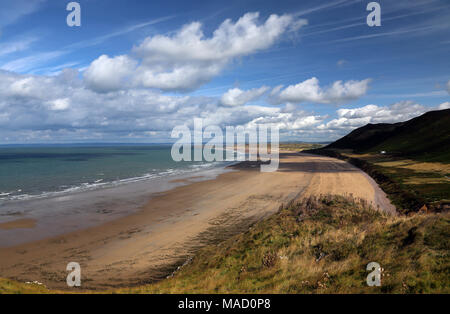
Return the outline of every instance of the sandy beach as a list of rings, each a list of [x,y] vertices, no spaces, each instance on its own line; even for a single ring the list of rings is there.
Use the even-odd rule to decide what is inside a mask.
[[[138,212],[97,226],[63,235],[7,248],[0,249],[0,277],[12,278],[23,282],[36,280],[52,288],[66,289],[66,265],[70,262],[78,262],[82,269],[82,289],[107,289],[115,287],[144,284],[167,276],[179,265],[188,259],[199,247],[219,241],[244,230],[257,221],[277,211],[281,205],[300,197],[323,194],[348,194],[365,199],[381,210],[394,213],[395,209],[370,177],[351,165],[336,159],[296,153],[281,153],[278,172],[268,173],[259,172],[259,167],[252,167],[244,163],[233,171],[219,175],[216,179],[191,183],[156,195]],[[23,221],[1,226],[0,228],[33,227],[34,221]]]

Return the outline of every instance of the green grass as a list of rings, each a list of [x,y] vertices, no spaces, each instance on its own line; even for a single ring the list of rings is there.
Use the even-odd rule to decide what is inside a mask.
[[[280,150],[290,151],[297,152],[305,150],[313,149],[317,149],[322,147],[324,146],[323,144],[305,143],[280,143],[279,146]]]
[[[389,179],[385,182],[379,179],[381,188],[390,195],[397,209],[406,213],[419,210],[424,204],[429,209],[436,211],[441,211],[443,204],[450,203],[450,180],[447,178],[450,167],[448,164],[435,162],[433,163],[399,158],[387,155],[373,154],[366,154],[362,155],[345,153],[342,155],[365,161],[369,164],[368,172],[380,173]]]
[[[43,294],[50,293],[52,292],[45,287],[41,285],[33,283],[21,283],[11,280],[0,278],[0,294]]]
[[[292,204],[268,219],[257,224],[246,233],[236,236],[218,246],[211,246],[201,250],[189,264],[185,266],[171,278],[147,286],[119,290],[120,293],[449,293],[450,276],[449,241],[450,235],[449,214],[416,215],[412,217],[389,217],[369,208],[365,204],[340,197],[327,197],[322,199],[309,199],[297,204]],[[378,262],[383,269],[382,287],[368,287],[366,283],[366,265],[370,262]]]

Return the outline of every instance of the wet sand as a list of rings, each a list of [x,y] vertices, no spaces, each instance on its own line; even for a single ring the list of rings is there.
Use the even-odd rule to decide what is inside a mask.
[[[0,223],[0,229],[6,230],[15,229],[27,229],[34,228],[36,224],[36,220],[34,219],[18,219],[13,221],[2,223]]]
[[[222,174],[213,180],[196,182],[167,191],[154,197],[138,212],[97,226],[63,235],[7,248],[0,249],[0,277],[12,278],[21,281],[39,281],[52,288],[67,288],[65,283],[67,274],[66,265],[70,262],[78,262],[82,269],[82,289],[102,289],[143,284],[165,277],[199,248],[210,243],[216,243],[246,229],[255,222],[276,212],[280,206],[294,199],[310,195],[331,194],[344,194],[362,198],[382,210],[393,213],[394,209],[384,194],[368,176],[350,164],[332,158],[293,153],[282,153],[280,157],[280,166],[277,172],[263,173],[257,168],[244,163],[235,171]]]

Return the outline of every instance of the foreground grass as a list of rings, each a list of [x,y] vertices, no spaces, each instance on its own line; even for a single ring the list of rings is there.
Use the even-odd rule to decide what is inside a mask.
[[[169,278],[153,284],[107,292],[111,293],[450,293],[450,216],[449,212],[394,217],[385,215],[370,208],[363,202],[341,197],[326,196],[319,199],[313,198],[290,204],[271,217],[256,224],[249,230],[224,242],[201,249],[192,260]],[[0,293],[60,293],[35,284],[25,284],[0,278]],[[378,262],[383,269],[381,287],[368,287],[366,283],[367,272],[366,267],[369,262]]]
[[[339,197],[326,197],[320,200],[310,199],[297,204],[291,204],[275,215],[257,224],[247,232],[237,236],[217,246],[211,246],[201,250],[189,264],[185,266],[172,277],[157,283],[141,287],[117,290],[121,293],[449,293],[450,276],[449,242],[450,234],[449,213],[394,217],[386,216],[369,208],[362,203]],[[381,287],[368,287],[366,283],[367,272],[366,267],[369,262],[378,262],[383,269]]]
[[[12,280],[0,278],[0,294],[6,294],[4,293],[13,294],[47,294],[52,292],[45,287],[41,285],[34,283],[20,283]]]

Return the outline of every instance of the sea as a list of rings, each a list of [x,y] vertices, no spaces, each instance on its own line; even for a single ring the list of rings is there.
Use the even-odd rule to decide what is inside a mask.
[[[36,227],[25,229],[2,229],[0,225],[0,246],[9,246],[96,225],[131,213],[137,210],[155,195],[181,185],[203,180],[209,180],[224,172],[231,171],[226,167],[234,161],[207,162],[203,161],[184,161],[176,162],[171,158],[171,144],[71,144],[69,145],[17,145],[0,146],[0,223],[28,218],[36,221]]]

